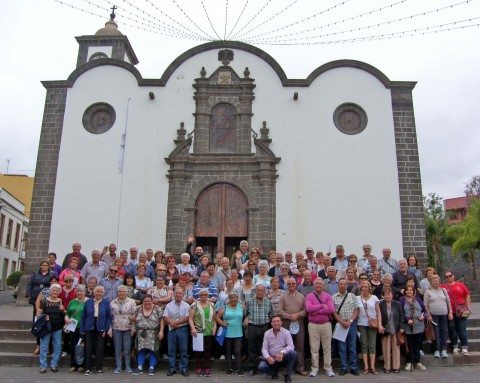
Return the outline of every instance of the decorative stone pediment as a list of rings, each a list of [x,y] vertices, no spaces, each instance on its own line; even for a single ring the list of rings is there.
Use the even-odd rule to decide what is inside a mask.
[[[209,85],[239,85],[241,82],[240,78],[233,69],[229,66],[221,66],[211,75],[208,81]]]

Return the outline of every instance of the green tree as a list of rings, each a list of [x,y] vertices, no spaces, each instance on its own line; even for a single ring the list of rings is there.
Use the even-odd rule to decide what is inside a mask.
[[[465,260],[465,261],[470,263],[472,272],[472,278],[476,280],[475,254],[475,250],[480,248],[480,200],[471,198],[467,213],[464,219],[461,223],[448,227],[446,232],[447,236],[455,240],[452,247],[452,252],[455,257],[462,256]]]
[[[480,175],[479,175],[472,177],[472,178],[465,186],[464,192],[466,196],[470,199],[472,198],[476,199],[480,199]]]
[[[442,244],[444,243],[447,223],[443,206],[443,198],[434,193],[429,193],[428,196],[423,196],[427,245],[428,265],[438,270],[443,268],[443,262],[444,256]]]

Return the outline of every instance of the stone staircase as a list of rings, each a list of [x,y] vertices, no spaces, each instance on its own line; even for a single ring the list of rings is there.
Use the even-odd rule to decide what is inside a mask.
[[[35,346],[35,339],[30,333],[31,322],[28,320],[0,320],[0,365],[21,366],[39,366],[38,356],[33,356],[32,352]],[[423,361],[427,367],[447,367],[476,364],[480,364],[480,318],[473,318],[468,320],[469,356],[457,355],[452,355],[450,349],[448,359],[440,359],[434,358],[431,352],[431,345],[425,341],[423,349],[425,353]],[[225,370],[225,361],[216,359],[212,364],[212,368],[216,370]],[[115,366],[113,357],[104,357],[105,370],[111,369]],[[168,368],[167,360],[160,360],[157,369],[165,372]],[[60,362],[60,367],[69,367],[69,357],[63,357]],[[334,359],[333,364],[334,368],[338,369],[340,367],[338,359]],[[190,364],[190,369],[194,370],[194,363],[191,359]],[[307,360],[307,368],[308,370],[311,362]],[[379,369],[383,363],[379,362]]]

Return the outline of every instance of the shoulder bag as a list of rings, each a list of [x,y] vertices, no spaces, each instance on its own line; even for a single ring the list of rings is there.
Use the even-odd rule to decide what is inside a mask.
[[[470,310],[467,306],[466,304],[460,305],[456,299],[454,294],[450,287],[447,287],[453,298],[455,303],[456,311],[455,313],[458,318],[469,318],[470,314],[471,316],[471,312]]]
[[[366,301],[362,298],[361,298],[364,309],[368,319],[369,328],[376,329],[378,329],[379,323],[378,324],[378,319],[372,318],[369,316],[368,311],[367,305]]]

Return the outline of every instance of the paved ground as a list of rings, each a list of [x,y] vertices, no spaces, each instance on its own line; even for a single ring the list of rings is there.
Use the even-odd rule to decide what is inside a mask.
[[[15,303],[15,300],[13,296],[14,291],[12,290],[2,290],[4,291],[0,291],[0,305],[3,305],[9,303]]]
[[[337,375],[333,379],[322,375],[316,378],[293,376],[293,383],[310,383],[320,380],[324,381],[329,380],[333,382],[347,382],[370,383],[375,380],[379,382],[418,383],[419,379],[424,383],[441,383],[445,382],[470,383],[478,380],[474,376],[480,376],[480,366],[467,366],[451,368],[432,368],[425,372],[419,371],[407,372],[403,371],[399,374],[392,374],[387,375],[381,372],[376,376],[370,375],[355,377],[350,374],[341,377]],[[25,382],[34,383],[77,383],[81,382],[110,383],[133,382],[149,382],[167,379],[165,371],[158,371],[153,378],[147,375],[134,376],[124,373],[115,376],[112,371],[107,371],[102,375],[83,376],[78,373],[69,373],[63,369],[55,374],[49,371],[45,374],[40,374],[38,367],[0,367],[0,383],[21,383]],[[186,378],[178,374],[168,378],[169,383],[183,383],[188,381],[217,383],[221,382],[232,383],[248,378],[253,383],[269,383],[273,381],[269,378],[258,374],[251,378],[233,376],[227,377],[221,372],[214,371],[210,378],[190,376]],[[277,383],[283,383],[279,379]]]

